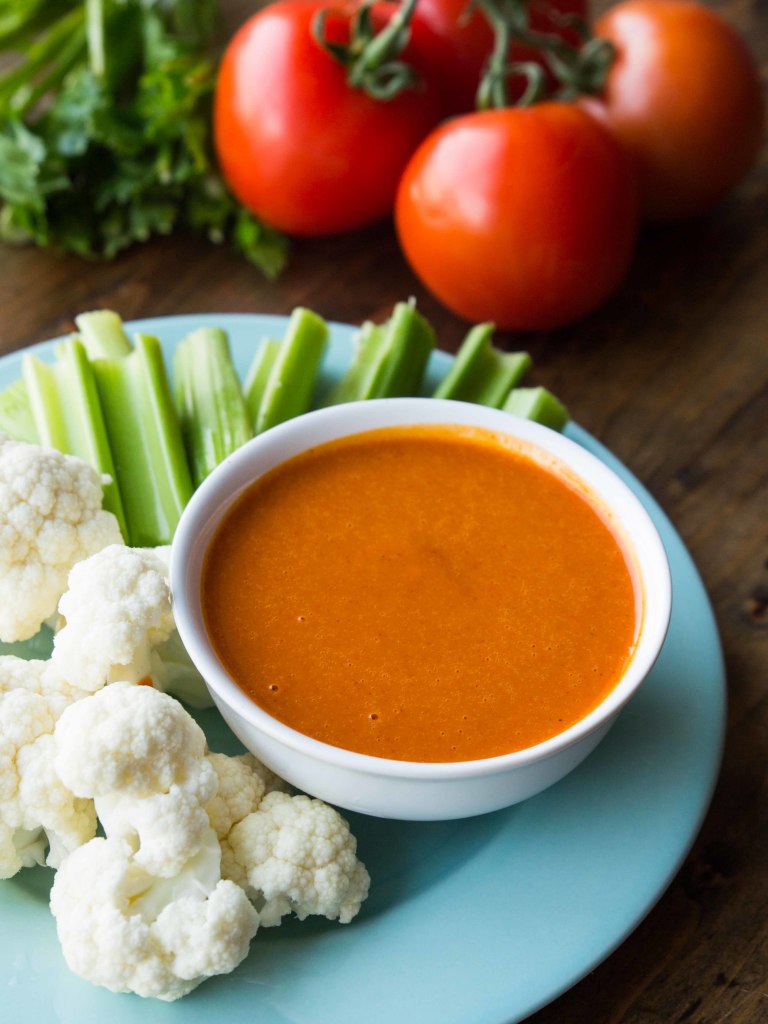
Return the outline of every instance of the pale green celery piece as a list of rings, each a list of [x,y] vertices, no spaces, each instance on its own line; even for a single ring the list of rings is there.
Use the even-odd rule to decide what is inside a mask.
[[[78,315],[75,319],[80,338],[90,359],[108,358],[117,358],[128,355],[132,348],[130,341],[125,331],[122,319],[118,314],[110,310],[96,310]]]
[[[226,332],[218,328],[203,327],[189,334],[176,348],[173,359],[175,401],[194,484],[198,486],[224,459],[251,438],[253,433],[239,380],[233,364]]]
[[[127,538],[127,526],[123,502],[92,364],[80,340],[71,338],[55,346],[55,363],[45,363],[32,354],[24,355],[22,362],[22,377],[27,393],[38,442],[82,459],[111,480],[103,488],[103,507],[116,516],[123,536]]]
[[[494,347],[492,341],[495,324],[483,323],[475,326],[469,331],[457,354],[450,370],[434,392],[434,398],[453,399],[500,408],[511,390],[521,381],[531,365],[531,358],[527,352],[506,353]]]
[[[358,400],[416,395],[419,390],[427,362],[436,342],[434,331],[411,302],[403,302],[396,305],[390,318],[382,326],[367,322],[362,327],[356,339],[356,350],[351,364],[344,376],[326,398],[325,404],[329,405]]]
[[[555,395],[546,388],[538,387],[513,389],[504,404],[503,409],[508,412],[541,424],[557,431],[562,431],[568,421],[569,417],[567,410]]]
[[[40,443],[32,411],[26,386],[23,379],[18,379],[0,392],[0,431],[16,440],[31,443]]]
[[[318,369],[329,335],[328,327],[325,321],[315,313],[298,306],[292,313],[285,336],[280,343],[266,383],[256,419],[255,432],[260,433],[280,423],[306,412],[310,408]]]
[[[139,547],[152,547],[170,543],[180,516],[194,490],[178,418],[173,401],[160,343],[155,337],[140,334],[135,336],[133,351],[122,358],[94,360],[93,366],[111,445],[118,481],[123,498],[130,544]]]
[[[346,373],[331,391],[325,400],[324,405],[334,405],[362,399],[369,388],[370,381],[374,378],[385,339],[385,325],[379,325],[367,320],[361,326],[355,337],[355,355]]]
[[[264,338],[261,342],[256,352],[246,377],[243,389],[248,412],[252,426],[255,429],[257,423],[259,411],[270,375],[280,348],[280,342],[274,339]]]

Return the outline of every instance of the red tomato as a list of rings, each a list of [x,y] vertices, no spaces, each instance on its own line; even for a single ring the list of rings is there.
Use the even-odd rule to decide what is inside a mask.
[[[396,199],[396,222],[401,245],[416,274],[445,305],[470,322],[489,320],[506,329],[533,330],[556,328],[598,307],[621,282],[631,258],[638,224],[634,180],[629,159],[611,134],[579,107],[560,103],[544,103],[529,108],[503,109],[467,115],[446,123],[426,139],[407,166]]]
[[[483,12],[472,8],[469,0],[418,0],[413,21],[418,25],[423,25],[429,37],[429,50],[432,60],[432,72],[443,77],[443,89],[450,111],[459,113],[468,112],[475,108],[475,97],[481,76],[493,46],[493,32]],[[528,0],[531,27],[538,31],[553,33],[575,44],[579,38],[574,30],[563,25],[557,16],[574,16],[585,20],[587,12],[587,0]],[[508,56],[511,61],[533,60],[542,63],[541,55],[514,43]],[[521,83],[518,95],[523,91]]]
[[[596,24],[596,34],[613,42],[618,56],[610,72],[601,101],[587,101],[588,108],[603,120],[636,158],[644,215],[650,219],[665,220],[694,215],[709,208],[743,177],[758,153],[763,136],[764,102],[758,74],[747,47],[734,30],[717,13],[690,0],[627,0],[612,9]]]
[[[263,8],[243,25],[225,51],[218,79],[214,107],[214,137],[219,162],[229,186],[243,204],[274,227],[296,235],[325,235],[356,228],[386,216],[391,210],[398,179],[414,148],[440,118],[441,104],[436,87],[427,82],[418,89],[408,89],[390,101],[378,101],[348,84],[345,69],[312,37],[311,24],[315,13],[326,6],[319,0],[283,0]],[[336,42],[349,36],[349,16],[334,8],[328,19],[327,30]],[[380,4],[375,13],[381,23],[397,8]],[[403,56],[407,57],[417,50],[418,32]]]

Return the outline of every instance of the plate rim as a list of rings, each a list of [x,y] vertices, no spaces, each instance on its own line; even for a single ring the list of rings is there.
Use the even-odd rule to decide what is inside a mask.
[[[714,679],[709,696],[718,720],[717,747],[710,760],[706,786],[687,830],[687,838],[670,861],[666,871],[658,877],[652,893],[621,930],[596,953],[540,997],[502,1017],[485,1015],[480,1006],[476,1024],[513,1024],[524,1020],[565,993],[611,955],[628,937],[659,901],[684,862],[697,838],[709,809],[719,777],[724,747],[727,721],[727,681],[724,654],[715,614],[702,577],[685,543],[667,514],[643,483],[608,447],[578,424],[571,422],[564,432],[618,472],[647,508],[661,534],[666,548],[668,535],[674,540],[687,572],[698,589],[707,618],[706,629],[709,641],[713,642],[717,663],[711,666]],[[145,317],[124,321],[128,330],[156,333],[161,336],[163,326],[183,330],[201,326],[201,321],[210,320],[230,332],[234,326],[246,325],[287,324],[288,316],[276,313],[230,312],[221,311]],[[0,356],[0,387],[7,386],[11,379],[3,379],[17,367],[19,372],[23,355],[30,353],[44,357],[52,353],[54,345],[75,332],[70,332],[17,349]],[[347,345],[358,326],[328,319],[332,337]],[[447,368],[454,357],[450,353],[435,348],[429,364]],[[135,1015],[141,1012],[142,1004],[135,1003]]]

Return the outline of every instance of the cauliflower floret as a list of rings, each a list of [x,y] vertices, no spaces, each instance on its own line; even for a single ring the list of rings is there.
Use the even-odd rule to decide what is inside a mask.
[[[207,758],[214,770],[217,778],[217,792],[206,808],[210,823],[219,839],[225,839],[232,826],[257,809],[265,793],[265,783],[246,761],[251,755],[232,757],[218,753],[208,753]]]
[[[218,783],[216,795],[207,807],[210,823],[220,839],[225,839],[232,827],[258,808],[265,794],[274,791],[288,792],[288,784],[273,773],[250,753],[234,756],[210,752],[207,757],[216,772]]]
[[[62,776],[75,791],[96,795],[117,791],[140,797],[168,791],[171,786],[185,777],[191,765],[203,758],[206,752],[206,739],[199,726],[176,700],[152,688],[118,681],[67,709],[58,724],[56,735],[58,750],[57,766]]]
[[[162,562],[151,551],[113,545],[76,564],[69,573],[68,588],[59,602],[59,612],[66,624],[55,634],[52,661],[62,678],[90,691],[100,690],[105,684],[119,680],[136,683],[151,675],[151,651],[153,646],[167,639],[175,627],[171,606],[170,591]]]
[[[93,837],[96,829],[96,818],[92,800],[77,798],[61,781],[54,768],[54,730],[60,706],[56,699],[23,687],[18,687],[0,695],[0,878],[9,878],[22,868],[44,863],[57,868],[65,855]]]
[[[177,700],[150,687],[117,682],[74,704],[64,712],[56,727],[56,768],[63,782],[80,797],[94,797],[97,815],[108,837],[126,839],[135,853],[135,863],[158,878],[176,875],[181,865],[195,855],[210,827],[206,807],[216,794],[217,774],[206,756],[206,736]]]
[[[217,793],[207,807],[209,819],[220,840],[222,860],[222,876],[235,882],[244,888],[248,886],[247,873],[235,858],[229,843],[228,836],[233,827],[258,808],[264,796],[272,791],[289,792],[289,785],[273,773],[250,753],[232,757],[218,753],[209,753],[208,758],[216,772],[218,780]]]
[[[119,838],[94,839],[67,857],[56,875],[50,899],[64,956],[70,969],[85,979],[116,992],[128,992],[169,1001],[182,997],[210,976],[231,972],[245,957],[259,923],[258,914],[240,888],[228,881],[220,880],[217,869],[218,849],[215,833],[210,829],[198,856],[183,866],[173,879],[157,879],[137,864],[129,843]]]
[[[16,441],[0,434],[0,641],[12,642],[31,638],[54,612],[67,583],[67,576],[72,566],[110,544],[120,544],[122,540],[117,519],[102,509],[102,481],[98,473],[84,461],[48,448]]]
[[[262,926],[277,926],[284,915],[293,912],[302,920],[309,915],[321,915],[347,924],[356,915],[368,893],[370,879],[366,869],[356,856],[356,841],[346,822],[336,810],[323,802],[303,795],[293,796],[273,791],[264,797],[258,809],[233,826],[223,845],[222,874],[242,883],[259,910]]]
[[[0,660],[0,695],[16,689],[23,689],[45,696],[57,719],[67,706],[88,694],[61,680],[50,662],[45,660],[28,660],[12,655],[1,655]]]
[[[52,661],[63,678],[91,692],[117,680],[136,683],[147,680],[164,692],[173,692],[195,707],[208,707],[212,702],[204,683],[187,655],[175,626],[171,604],[166,548],[150,549],[110,546],[74,566],[69,575],[68,588],[60,600],[58,611],[65,624],[55,635]]]
[[[95,799],[96,812],[107,836],[124,837],[137,847],[136,862],[157,876],[170,876],[176,873],[183,862],[196,853],[210,825],[205,809],[216,790],[216,776],[209,764],[203,759],[180,782],[172,784],[169,790],[152,796],[136,797],[122,793],[106,794]]]

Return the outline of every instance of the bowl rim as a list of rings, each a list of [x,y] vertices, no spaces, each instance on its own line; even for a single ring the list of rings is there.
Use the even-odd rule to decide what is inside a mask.
[[[254,437],[221,463],[196,490],[181,517],[171,545],[170,584],[177,627],[185,647],[217,703],[224,705],[258,731],[303,756],[360,774],[406,779],[443,780],[493,775],[536,764],[557,755],[609,723],[629,701],[653,667],[666,637],[671,613],[671,572],[662,540],[643,502],[609,466],[572,439],[541,425],[489,407],[453,400],[426,398],[389,398],[352,402],[314,410],[291,419]],[[501,755],[465,761],[419,762],[385,758],[337,747],[300,732],[273,717],[244,693],[219,661],[205,632],[199,600],[203,553],[224,513],[247,487],[265,473],[303,451],[333,439],[390,426],[442,425],[475,427],[505,436],[536,457],[544,453],[544,461],[555,464],[613,519],[633,561],[641,593],[641,623],[636,648],[617,684],[593,710],[568,728],[535,745]],[[270,464],[243,481],[243,476],[260,457]],[[634,529],[629,530],[625,517],[617,514],[617,507],[630,511]],[[274,459],[270,457],[287,447],[290,452]],[[318,441],[317,430],[330,435]],[[653,602],[648,601],[652,582]]]

